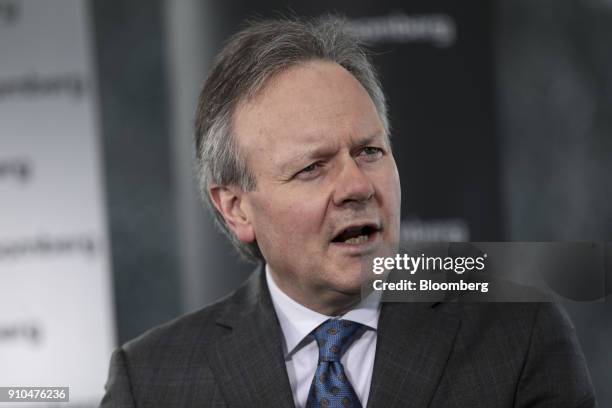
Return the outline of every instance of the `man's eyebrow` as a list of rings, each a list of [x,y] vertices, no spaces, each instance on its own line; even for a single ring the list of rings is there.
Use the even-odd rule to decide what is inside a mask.
[[[302,151],[290,157],[283,161],[280,165],[280,169],[283,174],[290,171],[297,165],[303,164],[302,162],[313,159],[327,157],[332,155],[334,151],[334,148],[330,146],[318,146],[314,147],[308,147]]]
[[[386,140],[385,132],[383,131],[379,131],[358,139],[353,143],[353,147],[357,147],[364,146],[370,144],[379,139]]]

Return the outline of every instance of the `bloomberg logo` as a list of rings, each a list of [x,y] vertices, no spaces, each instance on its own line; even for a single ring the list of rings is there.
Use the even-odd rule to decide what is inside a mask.
[[[381,16],[353,19],[347,21],[349,30],[360,40],[369,44],[384,43],[428,43],[437,47],[444,48],[452,46],[456,41],[457,32],[455,19],[451,16],[446,14],[407,15],[402,13],[397,13],[386,16]]]

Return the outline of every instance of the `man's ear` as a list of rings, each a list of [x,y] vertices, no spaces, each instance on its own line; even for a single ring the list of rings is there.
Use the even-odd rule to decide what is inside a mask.
[[[239,186],[223,186],[211,185],[209,192],[210,196],[214,205],[224,219],[230,229],[240,241],[247,243],[255,241],[255,235],[253,227],[249,218],[242,208],[243,204],[244,191]]]

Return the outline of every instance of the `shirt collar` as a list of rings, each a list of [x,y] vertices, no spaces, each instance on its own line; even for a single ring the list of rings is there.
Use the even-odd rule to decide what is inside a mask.
[[[285,353],[286,358],[302,345],[302,341],[317,327],[328,319],[339,318],[353,321],[361,324],[372,330],[377,330],[378,320],[380,312],[380,292],[374,291],[353,308],[342,316],[329,316],[321,314],[306,307],[295,301],[281,290],[276,284],[270,272],[268,264],[265,265],[266,279],[270,294],[284,337]]]

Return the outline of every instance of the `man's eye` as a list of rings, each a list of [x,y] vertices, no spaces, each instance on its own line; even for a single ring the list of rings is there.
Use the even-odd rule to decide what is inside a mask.
[[[383,154],[384,153],[382,149],[377,147],[367,146],[366,148],[365,146],[359,154],[364,156],[369,160],[380,158]]]
[[[310,165],[301,170],[301,173],[310,173],[316,170],[318,166],[316,165],[318,164],[314,163]]]
[[[318,174],[320,170],[321,166],[321,164],[320,163],[312,163],[298,172],[295,176],[296,178],[306,180],[304,179],[308,179],[315,178]]]

